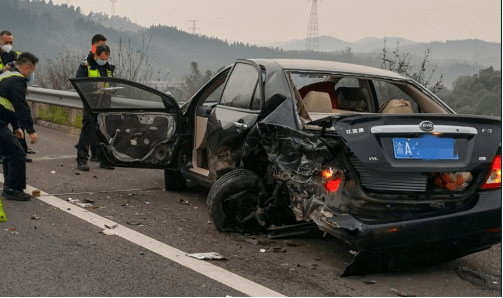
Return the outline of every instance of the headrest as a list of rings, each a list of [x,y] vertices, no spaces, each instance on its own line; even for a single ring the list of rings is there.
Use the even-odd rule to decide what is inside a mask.
[[[413,113],[413,110],[410,102],[406,100],[402,99],[393,99],[383,104],[379,110],[379,113],[388,114],[409,114]]]
[[[367,99],[368,99],[366,91],[363,89],[355,87],[338,87],[335,92],[338,100],[338,109],[341,109],[355,111],[367,111]]]
[[[324,92],[310,91],[304,98],[304,103],[308,112],[328,113],[332,113],[332,106],[329,94]]]

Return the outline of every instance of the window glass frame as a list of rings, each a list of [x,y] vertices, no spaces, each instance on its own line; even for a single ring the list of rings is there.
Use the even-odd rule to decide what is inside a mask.
[[[247,111],[255,113],[259,113],[263,110],[264,104],[264,96],[265,74],[265,69],[262,68],[255,63],[251,61],[245,60],[238,60],[233,66],[226,78],[225,84],[222,93],[218,102],[218,107],[229,109],[233,109],[243,111]],[[222,104],[223,95],[225,93],[235,69],[239,64],[248,65],[254,67],[257,72],[257,82],[256,82],[248,105],[246,108],[227,105]],[[252,109],[253,102],[256,96],[258,90],[260,97],[260,109]],[[262,85],[257,83],[262,79]]]

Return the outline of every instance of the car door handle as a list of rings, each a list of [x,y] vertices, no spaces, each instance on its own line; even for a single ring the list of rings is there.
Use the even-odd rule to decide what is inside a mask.
[[[249,127],[244,123],[239,122],[235,122],[233,123],[235,127],[238,132],[241,132],[247,129]]]

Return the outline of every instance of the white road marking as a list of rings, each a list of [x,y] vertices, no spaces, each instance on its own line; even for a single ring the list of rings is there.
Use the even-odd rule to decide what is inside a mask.
[[[34,161],[40,161],[51,160],[64,159],[68,159],[75,158],[76,160],[76,155],[65,155],[61,156],[48,156],[37,158],[33,158]]]
[[[212,264],[186,256],[186,253],[159,241],[118,224],[108,219],[86,210],[49,194],[41,191],[41,197],[36,198],[40,200],[101,228],[106,229],[105,225],[111,226],[117,224],[115,230],[118,236],[158,254],[168,259],[216,281],[251,297],[285,297],[285,296],[256,283]],[[26,192],[31,194],[37,188],[27,185]],[[0,174],[0,182],[3,183],[4,179],[3,174]]]

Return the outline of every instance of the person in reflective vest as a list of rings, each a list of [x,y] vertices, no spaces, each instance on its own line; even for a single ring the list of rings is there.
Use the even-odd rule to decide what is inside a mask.
[[[21,52],[17,51],[17,52],[12,50],[13,43],[14,39],[10,31],[1,31],[0,34],[0,75],[3,71],[7,71],[11,69]],[[29,149],[25,140],[26,139],[21,139],[20,142],[23,147],[26,154],[31,153],[35,153],[34,151]],[[30,162],[33,160],[27,157],[26,158],[26,162]],[[25,130],[24,128],[21,129]]]
[[[19,141],[24,135],[21,123],[25,124],[33,144],[37,141],[37,136],[33,126],[30,109],[26,101],[27,82],[35,70],[38,58],[30,53],[24,53],[19,56],[17,61],[11,69],[3,72],[0,76],[0,152],[4,154],[3,168],[4,182],[2,194],[2,198],[24,201],[30,200],[32,196],[23,192],[26,187],[26,167],[24,150]],[[8,124],[11,124],[15,132],[15,136],[8,128]]]
[[[88,59],[79,66],[75,77],[113,77],[113,73],[116,68],[108,62],[110,52],[110,48],[104,44],[96,46],[96,51],[93,56],[93,59]],[[75,146],[77,150],[77,168],[82,171],[89,171],[89,167],[87,163],[89,148],[97,142],[96,134],[92,118],[92,113],[85,102],[83,105],[83,115],[81,133],[77,145]],[[109,108],[111,103],[109,97],[105,97],[105,100],[101,104],[101,108]],[[108,87],[102,82],[93,86],[96,90]],[[115,169],[112,167],[100,163],[99,167],[107,169]]]
[[[21,52],[17,51],[17,52],[12,51],[13,41],[13,37],[10,31],[1,31],[0,34],[0,73],[4,71],[10,70],[11,66],[9,64],[16,61]]]

